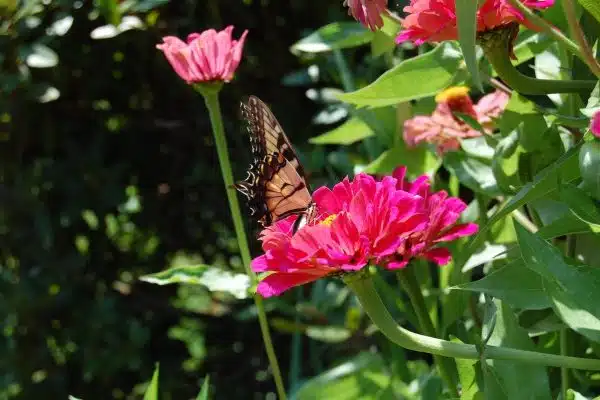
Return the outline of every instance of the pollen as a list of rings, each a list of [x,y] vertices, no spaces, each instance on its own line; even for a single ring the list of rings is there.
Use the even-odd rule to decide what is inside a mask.
[[[453,100],[457,100],[462,99],[467,96],[469,92],[469,88],[465,86],[455,86],[447,89],[436,95],[435,99],[436,103],[447,103]]]
[[[337,216],[337,214],[332,214],[327,217],[322,221],[319,223],[322,225],[324,225],[328,227],[331,226],[331,225],[336,218]]]

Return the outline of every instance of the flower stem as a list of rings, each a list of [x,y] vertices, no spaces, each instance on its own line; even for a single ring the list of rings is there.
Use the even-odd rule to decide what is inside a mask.
[[[232,185],[234,183],[222,118],[218,94],[218,89],[202,87],[198,84],[197,89],[203,96],[208,109],[213,131],[218,157],[223,179],[225,184],[227,196],[235,230],[243,263],[252,283],[255,284],[257,280],[255,273],[251,270],[250,265],[251,260],[249,248],[239,204],[235,191]],[[254,300],[257,310],[259,323],[265,348],[274,379],[279,398],[281,400],[286,400],[286,393],[276,355],[272,341],[266,314],[262,298],[258,295],[254,295]]]
[[[578,45],[570,39],[557,28],[538,15],[533,10],[522,4],[520,0],[508,0],[509,3],[520,11],[524,16],[528,20],[545,31],[547,33],[558,41],[563,43],[567,49],[580,59],[585,62],[585,59]]]
[[[600,78],[600,65],[594,56],[593,52],[588,43],[585,37],[585,35],[577,19],[574,5],[572,0],[563,0],[563,7],[569,27],[571,31],[571,36],[574,37],[580,48],[583,56],[583,60],[597,77]]]
[[[397,275],[400,284],[408,296],[410,300],[420,325],[420,329],[428,336],[438,336],[436,329],[429,314],[417,279],[412,268],[409,266],[399,271]],[[434,360],[438,368],[440,375],[445,382],[452,394],[457,397],[459,396],[457,389],[456,375],[455,370],[456,368],[452,359],[447,358],[434,355]]]
[[[429,353],[435,355],[465,359],[500,359],[533,364],[591,370],[600,370],[600,360],[596,359],[572,357],[494,346],[486,346],[482,349],[483,354],[479,353],[476,346],[462,343],[456,343],[428,336],[417,334],[403,328],[396,323],[383,303],[374,287],[371,279],[349,275],[345,280],[346,284],[350,287],[373,322],[388,339],[400,346],[410,350]]]
[[[516,91],[522,94],[539,95],[557,93],[587,93],[593,89],[596,83],[595,81],[581,80],[558,80],[538,79],[527,76],[518,71],[512,63],[509,57],[511,51],[512,39],[518,30],[518,24],[512,24],[501,28],[487,31],[478,36],[479,42],[488,60],[497,73],[499,77]]]

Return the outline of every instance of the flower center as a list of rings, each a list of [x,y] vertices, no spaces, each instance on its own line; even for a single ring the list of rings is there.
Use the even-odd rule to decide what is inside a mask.
[[[330,215],[322,221],[319,223],[322,225],[326,225],[324,226],[330,227],[333,222],[337,217],[337,214],[333,214],[331,215]]]
[[[453,101],[460,100],[467,96],[469,92],[469,88],[465,86],[455,86],[447,89],[439,93],[435,98],[436,103],[447,103]]]

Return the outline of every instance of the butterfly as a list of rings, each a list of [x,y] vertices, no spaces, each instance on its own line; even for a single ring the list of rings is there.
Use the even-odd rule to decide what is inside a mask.
[[[247,178],[243,181],[235,183],[234,187],[245,196],[252,215],[256,217],[261,225],[266,227],[277,221],[292,215],[299,215],[293,226],[293,233],[314,219],[316,211],[305,176],[304,170],[291,143],[285,134],[281,126],[267,105],[255,96],[250,96],[246,101],[241,103],[241,110],[242,116],[246,121],[250,137],[251,149],[254,158],[247,172]]]

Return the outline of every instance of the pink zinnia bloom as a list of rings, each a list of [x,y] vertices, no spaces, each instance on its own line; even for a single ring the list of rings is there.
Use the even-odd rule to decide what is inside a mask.
[[[256,272],[272,272],[261,281],[256,291],[265,297],[277,295],[288,289],[335,273],[360,270],[370,262],[392,256],[413,231],[423,229],[428,217],[421,213],[422,197],[397,189],[397,180],[389,176],[378,182],[371,176],[359,173],[352,182],[347,178],[331,189],[322,187],[315,191],[313,198],[319,213],[319,217],[293,234],[292,227],[296,215],[277,222],[263,230],[260,237],[265,254],[254,259],[251,268]]]
[[[485,133],[493,132],[495,119],[500,115],[508,103],[509,95],[501,91],[497,91],[482,98],[475,106],[468,94],[469,88],[460,86],[447,89],[436,96],[437,106],[431,116],[416,116],[404,122],[403,138],[409,147],[414,147],[423,141],[435,145],[438,154],[442,156],[445,152],[460,150],[460,139],[478,137]],[[484,128],[484,132],[478,131],[462,120],[454,116],[452,112],[458,112],[470,116]]]
[[[256,272],[269,272],[256,289],[264,297],[278,295],[292,287],[311,282],[322,277],[359,270],[371,263],[392,269],[403,267],[413,258],[421,257],[443,265],[450,260],[450,252],[437,246],[441,243],[476,233],[476,224],[455,224],[466,205],[461,200],[449,196],[443,191],[431,193],[428,179],[425,175],[410,183],[405,180],[405,168],[401,167],[394,172],[394,176],[387,176],[380,180],[365,174],[358,174],[352,181],[347,178],[332,188],[321,187],[315,191],[313,198],[318,210],[318,217],[293,234],[292,229],[296,216],[291,216],[264,229],[260,238],[265,253],[252,261],[252,269]]]
[[[174,36],[167,36],[163,38],[163,43],[155,46],[163,52],[177,74],[188,83],[223,81],[228,82],[232,79],[241,59],[244,42],[247,34],[247,29],[237,41],[232,39],[233,26],[229,26],[220,32],[210,29],[200,33],[193,33],[187,36],[187,43]]]
[[[462,212],[466,209],[467,205],[459,198],[449,197],[446,191],[431,193],[429,178],[424,174],[411,183],[405,179],[406,167],[398,167],[393,173],[393,177],[397,179],[397,188],[422,196],[425,212],[428,217],[428,222],[425,229],[413,232],[398,250],[388,264],[388,268],[402,268],[414,257],[421,257],[441,265],[447,264],[452,256],[447,248],[437,247],[439,243],[453,241],[461,237],[470,236],[477,232],[479,225],[472,223],[456,224]]]
[[[396,39],[397,43],[411,41],[418,45],[428,42],[435,42],[458,39],[455,0],[411,0],[411,4],[405,7],[404,11],[408,13],[402,24],[404,29]],[[531,28],[535,28],[522,14],[505,0],[486,0],[480,6],[477,13],[477,31],[482,32],[514,22],[522,23]],[[555,0],[525,0],[522,4],[533,9],[544,9],[553,5]]]
[[[373,31],[383,26],[383,21],[381,14],[385,12],[387,8],[387,0],[345,0],[343,4],[349,7],[349,13],[359,22]]]
[[[600,111],[597,111],[594,115],[591,121],[590,128],[590,130],[595,137],[600,138]]]

